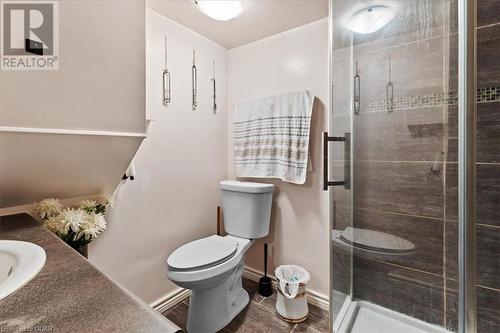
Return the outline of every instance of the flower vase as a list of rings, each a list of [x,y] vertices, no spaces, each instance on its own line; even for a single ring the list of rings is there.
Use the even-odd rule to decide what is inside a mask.
[[[75,251],[79,253],[81,255],[87,259],[88,259],[88,244],[83,246],[82,246],[78,248],[75,248]]]

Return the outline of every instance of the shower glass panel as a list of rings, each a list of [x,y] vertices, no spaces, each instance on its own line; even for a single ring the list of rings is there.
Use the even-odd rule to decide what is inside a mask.
[[[350,187],[330,186],[331,210],[331,282],[332,326],[335,332],[441,332],[458,330],[458,58],[458,3],[451,0],[351,1],[331,0],[331,99],[329,136],[344,137],[350,133],[349,154],[336,142],[329,142],[329,180],[350,179]],[[496,183],[478,191],[478,201],[483,193],[497,193],[496,197],[484,199],[484,211],[490,210],[490,217],[485,248],[496,250],[497,256],[489,255],[489,269],[497,269],[478,293],[478,302],[496,300],[497,307],[486,311],[488,326],[499,317],[499,298],[491,294],[498,286],[500,266],[498,256],[498,242],[491,231],[500,226],[498,196],[499,172],[490,164],[499,162],[489,157],[483,171],[485,183],[493,177]],[[497,107],[489,103],[490,113],[484,116],[484,123],[491,121],[489,132],[484,134],[486,143],[500,148],[498,138],[500,114]],[[487,38],[500,42],[500,33],[486,33]],[[492,90],[497,82],[486,81]],[[482,175],[480,164],[478,159],[478,178]],[[492,272],[477,272],[485,277]],[[477,1],[492,5],[495,1]],[[478,238],[482,234],[478,226]]]
[[[351,138],[350,142],[342,142],[348,147],[352,159],[355,134],[353,130],[353,120],[354,108],[359,109],[359,89],[359,77],[355,77],[355,66],[352,53],[353,49],[352,33],[340,25],[339,14],[350,8],[351,4],[347,1],[331,1],[330,6],[331,29],[330,34],[330,62],[331,66],[330,77],[331,87],[329,135],[335,137],[345,137],[345,133],[350,133]],[[331,249],[331,292],[330,296],[332,317],[332,325],[340,323],[350,303],[353,292],[353,250],[351,246],[340,241],[342,233],[352,235],[353,219],[353,178],[349,187],[341,186],[330,187]],[[352,175],[352,162],[349,169],[344,167],[348,161],[344,153],[345,149],[339,147],[340,143],[330,143],[327,148],[329,152],[329,179],[345,179],[348,174]],[[356,104],[353,103],[356,97]]]

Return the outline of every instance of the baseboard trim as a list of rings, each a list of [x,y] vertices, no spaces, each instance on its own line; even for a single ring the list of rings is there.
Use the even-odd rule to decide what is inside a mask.
[[[169,293],[150,303],[150,306],[155,310],[162,313],[168,310],[189,297],[191,293],[189,289],[177,288],[177,289]],[[306,289],[306,295],[308,303],[316,306],[324,310],[329,311],[329,300],[327,296],[318,292]],[[251,267],[245,266],[243,276],[257,283],[264,273]],[[270,276],[273,282],[273,288],[277,291],[277,284],[275,276]]]
[[[326,295],[310,290],[306,289],[306,297],[309,304],[314,305],[324,310],[329,311],[329,299]],[[246,265],[243,274],[243,276],[258,283],[259,279],[265,274],[263,272],[247,266]],[[270,276],[273,282],[273,288],[277,291],[277,282],[275,276]]]
[[[150,303],[150,306],[155,310],[161,313],[165,312],[179,303],[180,303],[189,297],[191,293],[189,289],[179,288],[171,292]]]

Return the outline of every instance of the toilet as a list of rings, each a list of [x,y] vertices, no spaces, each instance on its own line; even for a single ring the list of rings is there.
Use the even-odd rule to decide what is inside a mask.
[[[184,288],[191,289],[191,294],[186,328],[189,333],[213,333],[223,328],[240,312],[245,308],[249,301],[249,295],[242,287],[242,275],[244,268],[244,256],[248,248],[254,243],[255,239],[267,236],[269,231],[272,197],[275,185],[259,183],[234,181],[221,181],[220,186],[222,194],[223,219],[226,236],[213,235],[208,237],[192,241],[176,249],[167,259],[168,273],[168,278],[177,285]]]

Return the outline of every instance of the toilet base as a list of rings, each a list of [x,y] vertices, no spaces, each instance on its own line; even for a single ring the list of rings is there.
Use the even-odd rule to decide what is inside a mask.
[[[242,260],[232,273],[226,278],[221,281],[218,281],[215,285],[209,286],[204,289],[193,289],[191,295],[189,305],[187,325],[186,326],[188,333],[215,333],[227,325],[246,307],[249,302],[249,296],[242,286],[242,275],[244,268],[244,264]]]

